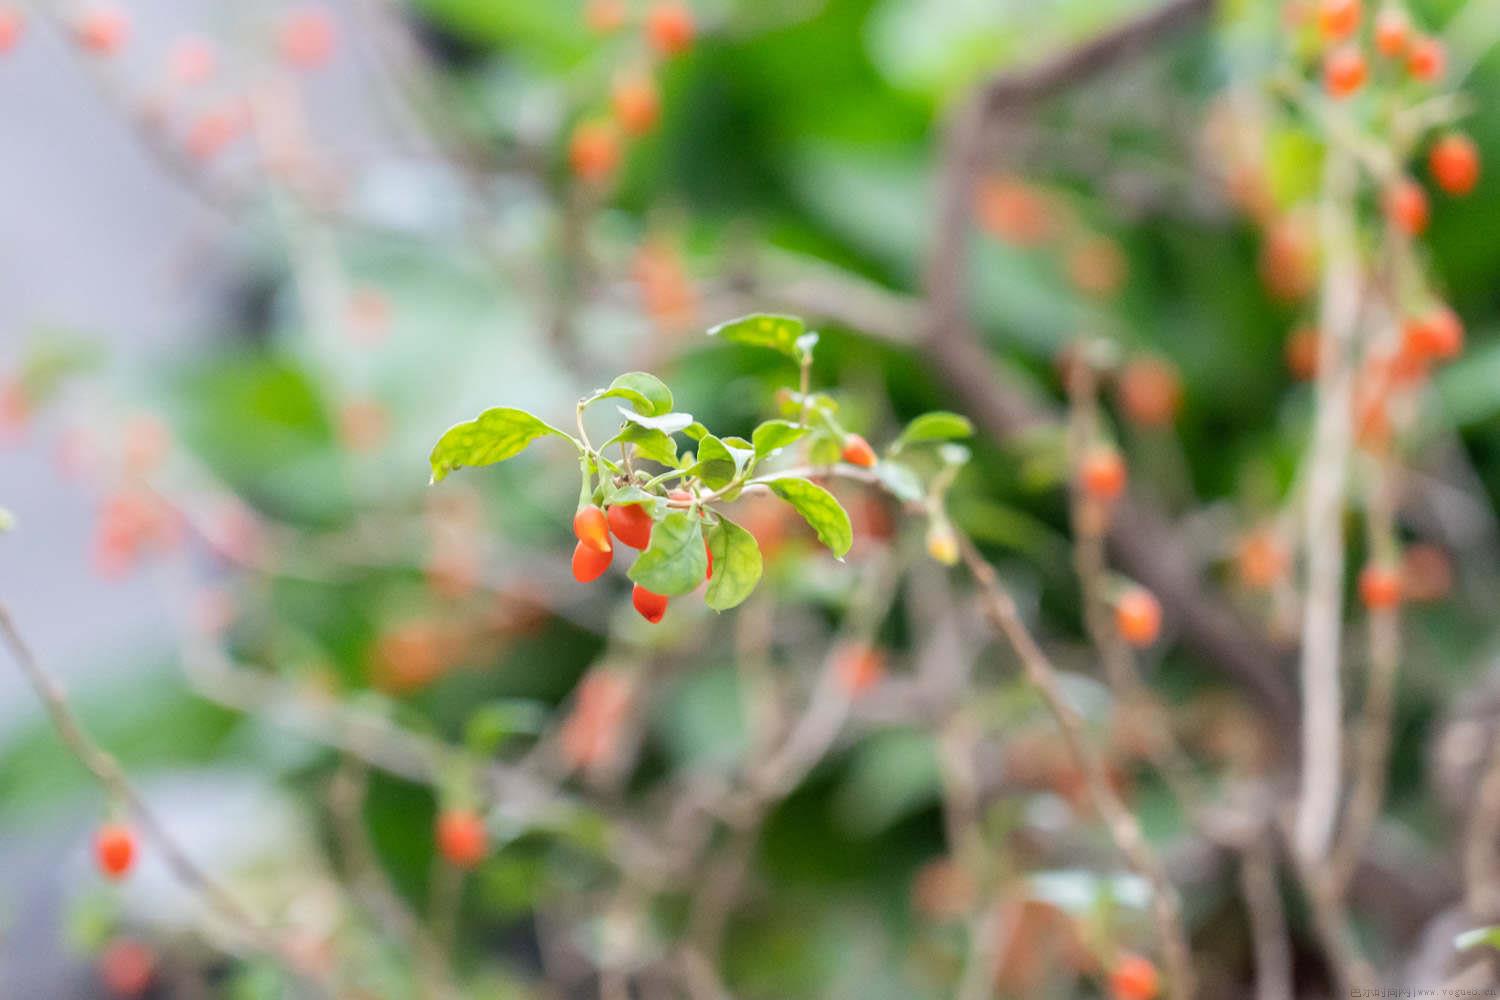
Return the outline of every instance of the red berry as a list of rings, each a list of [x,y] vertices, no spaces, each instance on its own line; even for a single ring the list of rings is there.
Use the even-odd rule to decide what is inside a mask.
[[[1446,51],[1441,42],[1429,36],[1419,35],[1410,40],[1407,58],[1407,70],[1414,79],[1424,82],[1434,82],[1442,76],[1446,67]]]
[[[237,106],[207,110],[193,122],[185,139],[185,149],[191,157],[201,163],[212,159],[241,134],[244,120]]]
[[[652,592],[637,584],[633,587],[632,602],[636,610],[649,622],[654,624],[660,622],[666,611],[669,601],[667,597]]]
[[[1139,425],[1156,427],[1168,425],[1174,420],[1181,405],[1182,387],[1175,367],[1166,361],[1153,358],[1144,358],[1129,362],[1121,372],[1118,383],[1118,391],[1121,408],[1131,421]]]
[[[1238,546],[1236,559],[1240,580],[1247,587],[1253,589],[1268,589],[1283,578],[1289,566],[1289,557],[1279,538],[1267,531],[1259,531],[1244,538]]]
[[[10,6],[0,7],[0,54],[10,51],[19,40],[23,32],[25,25],[24,17],[18,9]]]
[[[465,869],[472,868],[483,860],[488,850],[487,833],[483,819],[473,811],[462,809],[449,809],[438,815],[436,826],[436,838],[439,851],[448,862],[456,867]]]
[[[101,5],[90,8],[81,14],[73,24],[73,31],[76,42],[87,51],[100,55],[111,55],[119,51],[127,39],[130,31],[130,23],[127,15],[118,7]]]
[[[1429,155],[1429,169],[1434,180],[1441,189],[1450,195],[1463,196],[1471,193],[1477,183],[1480,172],[1480,159],[1478,149],[1471,139],[1460,133],[1449,133],[1435,143]]]
[[[1162,615],[1160,604],[1152,594],[1143,588],[1134,587],[1120,596],[1116,603],[1115,614],[1116,625],[1122,637],[1131,645],[1138,648],[1145,648],[1155,642],[1159,635]]]
[[[1418,360],[1448,360],[1462,353],[1464,342],[1464,330],[1462,322],[1453,310],[1445,306],[1439,306],[1419,317],[1414,317],[1406,322],[1403,332],[1403,352]]]
[[[218,63],[218,54],[213,42],[199,36],[186,36],[175,41],[168,55],[167,66],[168,76],[173,83],[180,86],[190,86],[204,83],[214,76]]]
[[[1158,995],[1160,987],[1159,975],[1153,963],[1140,956],[1127,954],[1120,957],[1111,970],[1109,977],[1111,1000],[1152,1000]]]
[[[1285,354],[1287,366],[1295,378],[1306,381],[1315,378],[1318,370],[1319,354],[1319,334],[1316,328],[1311,326],[1300,326],[1288,336],[1285,347]]]
[[[112,879],[120,879],[127,875],[133,866],[137,851],[135,834],[129,827],[114,822],[100,827],[95,836],[94,847],[96,862],[102,873]]]
[[[600,552],[581,541],[576,544],[572,559],[572,572],[576,580],[581,583],[589,583],[603,575],[612,563],[613,555],[612,551]]]
[[[1087,240],[1072,249],[1068,255],[1066,265],[1069,278],[1079,291],[1095,296],[1108,296],[1117,293],[1125,282],[1128,272],[1128,261],[1120,247],[1114,240],[1104,237],[1095,237]]]
[[[120,1000],[136,1000],[146,995],[156,977],[157,958],[150,946],[130,938],[118,938],[108,944],[100,954],[98,961],[99,976],[108,994]]]
[[[659,2],[647,12],[645,25],[648,41],[652,48],[662,55],[671,56],[683,53],[691,47],[696,30],[692,13],[684,4],[673,2]]]
[[[584,11],[584,20],[589,30],[600,35],[610,34],[620,29],[625,23],[627,16],[627,10],[623,0],[589,0]]]
[[[576,128],[570,141],[569,152],[569,161],[574,174],[584,181],[595,184],[601,184],[613,174],[620,163],[621,153],[618,136],[609,124],[601,122],[584,122]]]
[[[1322,0],[1319,6],[1318,15],[1319,31],[1325,39],[1333,41],[1343,40],[1353,34],[1358,27],[1362,12],[1361,0]]]
[[[1384,194],[1383,205],[1387,219],[1400,231],[1410,236],[1420,235],[1427,227],[1430,215],[1427,197],[1420,185],[1407,178],[1402,178],[1389,187]]]
[[[284,17],[278,30],[278,45],[283,61],[290,67],[301,70],[317,69],[327,64],[333,53],[336,34],[333,19],[325,8],[314,6],[291,11]]]
[[[654,81],[643,73],[634,73],[617,78],[612,90],[612,105],[616,117],[627,133],[639,136],[652,132],[660,117],[660,96]]]
[[[584,505],[578,509],[573,520],[573,530],[578,541],[602,553],[606,553],[612,551],[612,544],[610,540],[608,520],[603,510],[594,505]]]
[[[1084,457],[1079,470],[1079,481],[1086,494],[1098,500],[1111,501],[1121,496],[1126,486],[1126,470],[1123,460],[1113,448],[1100,446]]]
[[[713,555],[710,546],[706,537],[704,539],[705,551],[707,555],[707,569],[705,579],[710,581],[713,576]]]
[[[834,668],[845,691],[851,696],[857,696],[866,692],[878,684],[885,674],[885,656],[880,650],[863,643],[848,643],[834,653]]]
[[[1380,11],[1375,20],[1374,38],[1376,49],[1383,55],[1390,58],[1398,57],[1406,48],[1410,38],[1410,21],[1403,9],[1393,7],[1389,7]]]
[[[647,547],[650,542],[654,521],[644,505],[640,504],[616,504],[609,508],[607,514],[608,526],[618,540],[628,546],[639,550]]]
[[[863,437],[857,434],[850,433],[845,436],[842,448],[841,459],[848,464],[863,468],[873,468],[877,463],[877,457],[873,449]]]
[[[1355,93],[1364,85],[1367,75],[1367,68],[1364,56],[1357,46],[1348,44],[1331,51],[1324,59],[1324,77],[1325,87],[1329,94],[1336,98],[1345,98]]]
[[[1379,564],[1370,564],[1361,571],[1358,582],[1360,598],[1366,607],[1373,610],[1389,610],[1398,606],[1402,598],[1402,591],[1400,573],[1394,568]]]

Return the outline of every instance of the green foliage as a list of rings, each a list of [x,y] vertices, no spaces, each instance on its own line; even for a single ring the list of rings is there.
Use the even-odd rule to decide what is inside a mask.
[[[767,480],[766,484],[775,494],[790,503],[815,532],[819,540],[841,560],[851,547],[853,540],[852,526],[847,513],[830,492],[808,480],[795,477],[784,477]]]
[[[802,320],[795,317],[769,314],[755,314],[714,326],[708,331],[709,335],[733,342],[772,349],[800,363],[809,359],[816,340],[816,334],[809,335]]]
[[[486,411],[473,420],[458,424],[445,432],[434,447],[430,456],[432,483],[440,482],[450,473],[461,468],[488,465],[503,461],[520,454],[533,440],[551,434],[565,437],[569,436],[526,411],[507,407],[498,407]]]
[[[713,560],[714,574],[707,588],[705,599],[708,606],[717,611],[728,610],[743,602],[754,590],[762,575],[762,558],[758,544],[753,535],[740,526],[720,515],[719,521],[708,530],[706,537]]]
[[[707,571],[707,554],[704,546],[700,519],[684,511],[673,511],[656,523],[649,546],[630,568],[629,575],[632,580],[652,592],[670,597],[689,593],[702,583]]]

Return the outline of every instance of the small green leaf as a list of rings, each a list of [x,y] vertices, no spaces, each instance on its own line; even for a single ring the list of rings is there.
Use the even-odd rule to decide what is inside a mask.
[[[908,503],[920,500],[923,495],[922,483],[916,472],[906,465],[892,461],[879,462],[874,471],[875,476],[888,491],[900,500]]]
[[[638,413],[648,416],[658,416],[672,412],[673,396],[668,387],[659,379],[649,373],[631,372],[619,376],[611,384],[609,389],[599,394],[596,398],[623,398],[630,401]]]
[[[708,331],[708,335],[739,343],[773,349],[795,360],[801,361],[797,340],[806,333],[805,323],[799,318],[789,316],[769,314],[753,314],[715,326]]]
[[[898,450],[912,444],[936,441],[943,441],[971,437],[974,431],[971,421],[962,415],[944,411],[935,411],[920,416],[911,421],[898,437],[891,450]]]
[[[492,754],[510,738],[520,735],[535,735],[545,728],[548,713],[544,705],[536,701],[517,699],[504,699],[481,705],[471,713],[465,727],[465,744],[472,753],[486,756]]]
[[[1500,949],[1500,926],[1487,926],[1469,930],[1457,935],[1454,940],[1454,947],[1458,950],[1465,950],[1483,944],[1493,948]]]
[[[708,435],[699,442],[697,461],[689,473],[697,476],[711,489],[719,489],[727,485],[737,477],[751,453],[745,450],[731,447],[716,437]]]
[[[737,524],[721,517],[719,523],[708,530],[707,539],[713,559],[713,574],[705,595],[706,605],[717,611],[723,611],[739,605],[753,592],[762,574],[762,556],[757,542],[751,533]]]
[[[668,467],[675,467],[677,459],[676,444],[669,435],[659,430],[645,427],[632,423],[628,423],[617,436],[616,440],[632,444],[635,455]]]
[[[784,420],[769,420],[756,427],[752,435],[753,448],[757,458],[762,458],[796,441],[808,433],[809,428],[800,424]]]
[[[522,452],[534,439],[551,434],[572,440],[568,435],[524,410],[502,407],[486,410],[473,420],[455,425],[442,435],[430,454],[432,482],[440,482],[450,473],[461,468],[488,465],[509,459]]]
[[[842,453],[842,440],[837,436],[825,430],[820,430],[814,438],[809,451],[809,461],[816,466],[827,466],[835,464],[840,460]]]
[[[684,511],[674,511],[657,523],[653,529],[649,546],[637,559],[628,573],[629,578],[648,590],[669,597],[690,593],[704,580],[707,570],[707,556],[699,520]]]
[[[694,421],[683,431],[685,435],[695,441],[699,441],[710,433],[707,427],[698,422]]]
[[[663,502],[662,498],[643,490],[636,486],[630,485],[621,488],[609,494],[605,499],[608,506],[631,505],[644,505],[654,516],[662,506]]]
[[[660,431],[666,434],[673,434],[683,431],[693,424],[693,417],[687,413],[670,412],[659,415],[649,415],[637,413],[624,407],[619,407],[619,411],[626,420],[639,426]]]
[[[766,485],[780,497],[790,503],[814,530],[820,540],[841,560],[853,544],[852,527],[847,513],[832,494],[825,489],[805,479],[794,477],[786,477],[764,481]]]

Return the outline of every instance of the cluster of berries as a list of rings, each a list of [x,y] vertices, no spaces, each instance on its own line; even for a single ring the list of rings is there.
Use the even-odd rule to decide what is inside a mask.
[[[614,550],[611,535],[621,543],[641,551],[649,546],[655,521],[641,504],[613,504],[606,511],[594,505],[581,506],[573,518],[573,531],[578,540],[572,558],[572,573],[579,582],[587,583],[600,578],[612,563]],[[670,599],[636,584],[633,588],[632,603],[637,612],[650,623],[659,623],[664,616]],[[682,490],[674,490],[669,495],[670,500],[682,503],[692,501],[692,494]],[[708,557],[707,580],[713,577],[713,558],[705,537],[704,544]]]

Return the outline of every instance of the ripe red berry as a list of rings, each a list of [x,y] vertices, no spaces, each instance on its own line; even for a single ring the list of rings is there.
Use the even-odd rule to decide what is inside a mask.
[[[1160,604],[1150,592],[1141,587],[1133,587],[1120,596],[1115,605],[1115,621],[1121,636],[1131,645],[1138,648],[1145,648],[1155,642],[1159,635],[1162,615]]]
[[[710,581],[713,577],[714,565],[713,555],[706,536],[704,540],[705,551],[707,555],[707,567],[705,579]]]
[[[1400,604],[1402,596],[1401,578],[1398,570],[1392,567],[1379,564],[1370,564],[1361,571],[1358,582],[1360,598],[1366,607],[1373,610],[1387,610],[1395,608]]]
[[[635,609],[649,622],[654,624],[660,622],[666,611],[669,601],[667,597],[650,591],[637,584],[633,587],[632,602]]]
[[[1461,355],[1464,345],[1464,329],[1461,319],[1448,306],[1439,306],[1418,317],[1408,319],[1403,330],[1403,352],[1418,360],[1447,360]]]
[[[113,55],[121,49],[129,36],[130,22],[125,12],[115,6],[102,5],[92,7],[83,12],[72,25],[76,42],[87,51],[100,55]]]
[[[1121,956],[1109,973],[1111,1000],[1152,1000],[1158,995],[1160,987],[1159,975],[1153,963],[1141,956],[1127,954]]]
[[[1287,366],[1295,378],[1306,381],[1315,378],[1318,370],[1319,334],[1315,327],[1304,325],[1294,330],[1288,337],[1285,347],[1285,355]]]
[[[1429,36],[1417,35],[1410,40],[1407,56],[1407,70],[1414,79],[1424,82],[1434,82],[1444,74],[1446,67],[1446,50],[1441,42]]]
[[[1121,408],[1131,421],[1142,426],[1158,427],[1168,425],[1175,419],[1181,404],[1182,386],[1175,367],[1166,361],[1154,358],[1141,358],[1130,362],[1121,371],[1117,387]]]
[[[653,79],[644,73],[636,72],[619,78],[615,81],[612,91],[612,105],[616,117],[626,132],[638,136],[647,134],[655,128],[660,118],[660,95]]]
[[[844,439],[841,454],[841,459],[848,464],[863,468],[873,468],[877,463],[877,457],[872,447],[862,436],[850,432]]]
[[[1430,215],[1427,197],[1420,185],[1408,178],[1402,178],[1387,188],[1383,197],[1383,206],[1386,217],[1398,230],[1410,236],[1420,235],[1427,227]]]
[[[692,45],[696,29],[692,13],[685,4],[667,1],[655,4],[647,13],[645,25],[648,42],[655,51],[666,56],[674,56],[687,51]]]
[[[149,945],[130,938],[117,938],[108,944],[100,954],[98,961],[98,973],[107,993],[118,1000],[137,1000],[146,995],[156,977],[157,956]]]
[[[1435,143],[1429,154],[1429,170],[1438,187],[1450,195],[1463,196],[1471,193],[1477,183],[1480,172],[1480,157],[1475,143],[1468,137],[1460,133],[1449,133]]]
[[[1083,458],[1079,471],[1079,482],[1085,493],[1098,500],[1111,501],[1121,496],[1126,486],[1126,468],[1118,452],[1107,446],[1099,446]]]
[[[1239,578],[1245,587],[1253,589],[1268,589],[1283,578],[1288,570],[1290,559],[1280,539],[1268,531],[1259,531],[1245,537],[1238,546],[1236,557]]]
[[[611,552],[612,546],[609,535],[609,525],[604,511],[593,505],[586,505],[579,507],[573,520],[573,530],[576,537],[580,542],[602,553]]]
[[[190,157],[200,162],[207,162],[215,157],[241,134],[245,120],[237,107],[223,107],[207,110],[195,119],[191,125],[184,142],[185,148]]]
[[[1352,35],[1359,25],[1362,13],[1362,5],[1360,0],[1321,0],[1318,11],[1318,22],[1319,30],[1323,38],[1332,41],[1340,41]]]
[[[328,10],[319,6],[311,6],[289,12],[282,21],[278,31],[277,41],[282,59],[289,67],[300,70],[318,69],[327,64],[333,53],[336,35],[334,22]]]
[[[863,694],[878,684],[885,674],[885,658],[883,652],[864,643],[853,642],[844,645],[834,653],[834,669],[845,692],[852,697]]]
[[[172,83],[179,86],[191,86],[204,83],[211,79],[217,70],[218,56],[214,42],[198,36],[185,36],[174,42],[169,52],[167,60],[167,74]]]
[[[1358,47],[1352,44],[1347,44],[1333,50],[1324,59],[1324,77],[1325,87],[1329,94],[1336,98],[1345,98],[1357,92],[1365,83],[1367,76],[1367,67],[1365,59]]]
[[[621,158],[620,142],[615,131],[609,124],[602,122],[584,122],[576,128],[570,141],[569,152],[569,161],[574,174],[581,179],[592,184],[603,184],[618,168]]]
[[[487,833],[483,819],[473,811],[462,809],[448,809],[438,815],[436,826],[436,838],[439,851],[448,862],[456,867],[464,869],[472,868],[483,860],[488,850]]]
[[[1387,7],[1379,12],[1375,20],[1374,39],[1377,51],[1390,59],[1402,55],[1410,39],[1411,28],[1409,18],[1403,9],[1393,7]]]
[[[0,54],[10,51],[19,40],[23,32],[25,24],[24,18],[20,11],[14,7],[6,5],[0,8]]]
[[[601,552],[580,541],[576,544],[572,559],[572,572],[576,580],[581,583],[589,583],[603,575],[612,563],[613,551]]]
[[[601,35],[611,34],[623,27],[627,17],[627,9],[623,0],[589,0],[585,7],[584,14],[585,24],[591,32]]]
[[[639,550],[644,549],[649,545],[654,522],[648,510],[641,504],[616,504],[609,508],[607,514],[608,526],[618,540],[626,545]]]
[[[95,859],[100,871],[109,878],[118,880],[127,875],[133,866],[137,851],[135,834],[128,826],[116,823],[110,823],[99,827],[94,840]]]

